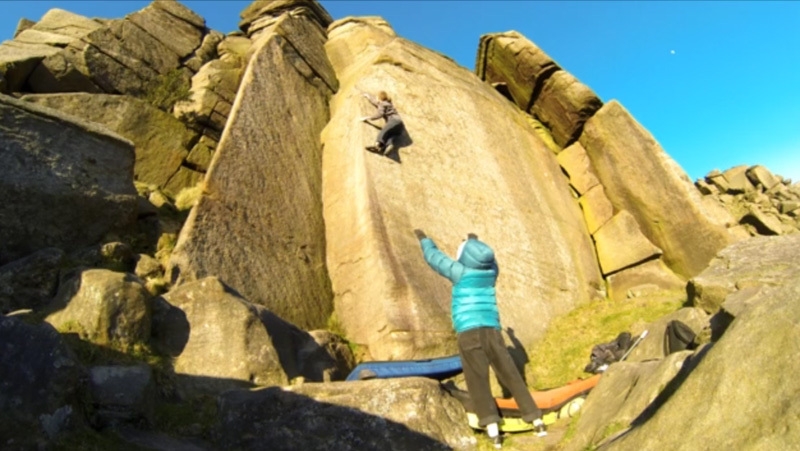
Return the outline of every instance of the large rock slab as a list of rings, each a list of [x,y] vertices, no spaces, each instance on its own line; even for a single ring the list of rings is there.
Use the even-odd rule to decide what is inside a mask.
[[[77,93],[73,94],[33,95],[23,96],[23,100],[49,107],[102,125],[135,143],[134,180],[166,188],[187,157],[194,142],[198,140],[197,133],[188,129],[179,120],[144,101],[128,96],[100,94]],[[175,195],[184,187],[179,184],[171,190],[167,190],[168,194]]]
[[[549,128],[556,143],[563,148],[577,140],[582,130],[584,122],[588,119],[602,106],[602,102],[591,90],[566,71],[561,70],[555,62],[533,43],[517,32],[509,32],[481,36],[476,67],[476,71],[482,79],[492,84],[501,83],[505,84],[518,106],[525,111],[532,114]]]
[[[311,384],[282,388],[277,387],[252,391],[236,390],[221,395],[219,399],[219,419],[218,430],[220,443],[243,449],[266,449],[281,450],[304,449],[347,451],[354,450],[412,449],[421,450],[474,449],[477,445],[474,434],[465,421],[465,413],[460,403],[445,392],[436,380],[420,378],[402,378],[397,379]]]
[[[332,291],[325,264],[325,226],[322,214],[322,164],[319,134],[328,120],[328,99],[337,86],[335,77],[323,50],[324,34],[315,23],[302,18],[285,15],[274,27],[271,37],[261,41],[250,62],[226,128],[205,179],[203,194],[187,219],[169,263],[172,280],[179,284],[215,275],[252,302],[265,306],[277,315],[305,329],[319,328],[325,326],[332,309]]]
[[[205,24],[200,22],[199,16],[178,2],[170,2],[166,5],[159,6],[159,2],[154,2],[141,10],[125,17],[128,20],[155,38],[165,46],[177,54],[178,58],[183,58],[191,54],[200,46],[204,33]]]
[[[744,288],[758,286],[780,285],[800,277],[800,234],[775,237],[755,237],[732,245],[720,252],[718,256],[711,261],[707,269],[688,282],[689,303],[710,313],[718,311],[720,306],[728,295]]]
[[[327,259],[336,298],[336,315],[350,340],[368,347],[373,359],[394,359],[441,356],[455,351],[449,308],[450,283],[426,266],[412,229],[421,228],[452,256],[468,231],[478,235],[495,249],[501,271],[498,283],[498,301],[504,325],[514,329],[523,346],[529,346],[542,335],[550,319],[592,299],[604,297],[594,250],[579,208],[552,152],[540,139],[524,114],[493,88],[447,58],[401,38],[380,18],[347,18],[330,25],[326,49],[342,86],[331,102],[332,119],[323,132],[323,200],[328,248]],[[354,120],[375,111],[361,95],[361,90],[375,93],[383,89],[393,96],[412,142],[387,158],[364,152],[364,146],[374,141],[377,130]],[[453,113],[443,122],[442,111]],[[424,99],[437,98],[435,104]]]
[[[101,23],[97,21],[71,12],[56,8],[47,11],[40,20],[31,26],[30,29],[44,32],[48,32],[78,39],[97,29],[102,27]]]
[[[598,260],[604,275],[611,274],[622,269],[630,267],[661,255],[662,251],[651,242],[642,232],[635,218],[628,212],[623,210],[616,214],[593,234],[596,246]]]
[[[334,372],[338,363],[331,358],[312,336],[280,318],[262,307],[251,303],[232,292],[216,278],[208,278],[176,287],[157,300],[153,323],[153,341],[160,351],[173,357],[175,374],[188,376],[185,390],[219,391],[237,386],[260,385],[284,385],[299,375],[310,381],[323,381],[325,373]]]
[[[133,275],[101,269],[92,269],[80,272],[64,282],[60,288],[52,307],[57,310],[47,316],[46,321],[61,331],[78,333],[82,339],[101,345],[119,345],[121,349],[148,341],[151,328],[151,297],[142,280]]]
[[[701,201],[701,195],[678,165],[663,150],[653,137],[615,100],[606,104],[586,123],[580,142],[586,150],[592,162],[592,166],[614,207],[631,213],[636,219],[646,237],[664,252],[664,262],[677,274],[686,278],[696,275],[703,270],[716,253],[733,241],[723,224],[719,224]]]
[[[574,451],[590,449],[604,439],[605,435],[626,427],[642,413],[657,397],[666,386],[678,373],[687,360],[692,354],[691,350],[671,354],[667,359],[639,363],[619,362],[612,364],[602,377],[596,387],[592,390],[581,408],[581,414],[577,421],[576,433],[566,447],[566,451]]]
[[[53,439],[82,423],[81,390],[84,385],[85,372],[58,332],[48,324],[31,325],[19,318],[0,315],[0,435],[3,439],[3,446],[12,449],[37,449],[36,439]]]
[[[795,356],[800,355],[800,301],[800,279],[796,277],[776,286],[764,286],[718,341],[713,346],[666,403],[640,425],[602,449],[607,450],[678,449],[793,449],[800,441],[800,430],[797,426],[800,415],[800,404],[794,402],[800,394],[800,380],[791,376],[800,372],[800,364]],[[744,406],[734,410],[730,406]]]
[[[70,251],[94,244],[110,231],[124,228],[135,222],[137,195],[133,183],[134,151],[130,142],[106,130],[72,116],[64,115],[56,111],[0,95],[0,189],[3,193],[3,201],[0,205],[0,264],[4,264],[43,248],[54,247]]]
[[[607,196],[603,187],[599,184],[586,191],[584,195],[579,198],[579,203],[582,209],[587,228],[590,234],[594,234],[614,216],[614,208]]]

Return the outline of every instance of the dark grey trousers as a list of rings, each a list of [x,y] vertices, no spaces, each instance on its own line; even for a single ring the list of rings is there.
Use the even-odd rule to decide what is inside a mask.
[[[401,120],[394,118],[390,118],[382,128],[378,135],[376,140],[379,142],[382,147],[384,147],[392,143],[395,138],[399,136],[403,129],[403,123]]]
[[[500,383],[509,390],[516,401],[521,412],[523,420],[529,423],[542,416],[542,412],[535,403],[504,342],[500,331],[493,328],[484,327],[469,330],[459,334],[457,338],[458,346],[468,390],[476,410],[480,427],[500,421],[499,413],[491,391],[489,375],[489,366],[491,365]]]

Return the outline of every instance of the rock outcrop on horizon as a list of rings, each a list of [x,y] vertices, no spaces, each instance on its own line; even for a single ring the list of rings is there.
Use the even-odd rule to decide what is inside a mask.
[[[523,363],[553,320],[595,302],[639,303],[641,298],[686,299],[682,307],[649,322],[635,321],[631,333],[650,332],[622,363],[612,365],[589,395],[565,449],[786,449],[799,442],[796,365],[800,252],[800,187],[759,165],[716,170],[693,183],[647,130],[616,100],[604,101],[518,31],[484,34],[478,43],[475,73],[401,36],[381,17],[334,18],[315,0],[257,0],[240,12],[239,31],[224,34],[208,28],[204,19],[176,0],[160,0],[118,19],[89,18],[54,8],[37,21],[21,19],[13,38],[0,44],[0,384],[0,447],[17,450],[98,445],[154,449],[481,449],[484,444],[468,425],[463,406],[434,379],[406,378],[342,382],[360,361],[434,358],[457,352],[450,316],[450,283],[426,266],[413,229],[420,228],[449,256],[470,231],[492,246],[499,262],[498,299],[504,334]],[[366,152],[379,127],[358,120],[374,110],[361,94],[383,91],[391,96],[407,126],[395,149],[387,156]],[[698,349],[667,355],[663,340],[669,321],[681,321],[697,334]],[[528,449],[529,442],[514,439],[507,449]]]

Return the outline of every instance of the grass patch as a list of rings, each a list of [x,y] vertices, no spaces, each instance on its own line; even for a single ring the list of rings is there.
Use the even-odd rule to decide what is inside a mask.
[[[526,381],[536,389],[545,389],[561,386],[577,378],[584,378],[589,375],[582,370],[588,364],[591,349],[594,345],[613,340],[620,332],[629,331],[633,333],[632,326],[638,324],[643,325],[681,308],[686,299],[684,292],[665,292],[655,295],[617,301],[607,299],[590,303],[576,309],[564,316],[552,321],[542,341],[529,353],[530,363],[526,368]]]
[[[217,406],[216,397],[208,395],[201,395],[178,402],[164,402],[156,405],[154,423],[158,425],[160,431],[172,434],[190,436],[200,435],[208,439],[217,418]]]

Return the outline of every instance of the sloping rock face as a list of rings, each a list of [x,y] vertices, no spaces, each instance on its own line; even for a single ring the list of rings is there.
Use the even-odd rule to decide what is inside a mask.
[[[132,224],[136,216],[136,192],[132,181],[134,157],[133,148],[130,142],[88,122],[0,94],[0,189],[4,193],[0,211],[0,264],[4,264],[40,249],[55,247],[68,251],[74,250],[96,243],[108,232],[125,228]]]
[[[463,407],[443,390],[437,381],[421,378],[401,378],[395,379],[303,385],[284,388],[271,388],[252,391],[234,390],[221,395],[219,399],[219,420],[218,430],[221,443],[243,449],[295,450],[300,449],[331,450],[381,450],[390,449],[417,450],[476,449],[474,434],[467,424]]]
[[[326,33],[314,22],[285,13],[260,39],[244,77],[230,118],[205,180],[203,194],[187,220],[171,258],[169,271],[174,282],[178,284],[208,276],[216,276],[252,302],[265,306],[279,316],[305,329],[319,328],[325,326],[332,310],[332,291],[325,265],[325,225],[323,221],[321,200],[322,164],[319,134],[328,120],[328,100],[337,87],[337,82],[323,49]]]
[[[700,195],[681,168],[668,156],[649,133],[615,100],[606,104],[586,122],[580,140],[591,160],[594,170],[604,187],[606,194],[616,209],[628,211],[635,217],[644,235],[664,252],[664,261],[676,274],[688,278],[701,272],[717,252],[732,242],[733,238],[708,210],[701,200]]]
[[[3,439],[3,447],[9,449],[37,449],[36,440],[45,441],[56,438],[65,432],[83,423],[79,394],[84,383],[85,372],[58,332],[48,324],[30,325],[18,318],[1,315],[0,320],[0,435]]]
[[[774,174],[762,165],[755,166],[738,166],[722,172],[717,170],[712,171],[703,178],[696,181],[695,185],[707,200],[724,208],[732,217],[745,236],[796,234],[800,228],[800,183],[791,184],[791,180]]]
[[[757,237],[737,243],[725,249],[710,263],[708,268],[690,281],[688,287],[689,303],[710,313],[715,313],[730,294],[747,288],[783,284],[789,281],[800,278],[800,235],[794,234],[789,236],[773,237]]]
[[[585,402],[581,407],[581,414],[577,421],[576,433],[567,447],[567,451],[578,451],[588,449],[602,441],[604,435],[628,426],[659,394],[678,373],[687,358],[692,355],[692,351],[682,351],[671,355],[663,360],[638,363],[618,362],[611,365],[598,384],[590,393]]]
[[[73,94],[27,95],[21,99],[64,112],[102,125],[133,142],[135,147],[134,180],[158,186],[174,197],[182,188],[194,185],[202,179],[203,173],[199,172],[188,182],[177,176],[179,170],[186,162],[190,149],[199,138],[197,133],[188,129],[181,122],[170,115],[139,99],[127,96],[100,94],[77,93]]]
[[[215,391],[243,385],[284,385],[299,375],[310,381],[323,381],[326,374],[343,377],[349,369],[336,372],[340,362],[327,351],[332,348],[342,352],[340,347],[317,344],[315,338],[260,306],[251,303],[232,292],[216,278],[207,278],[202,280],[185,284],[168,292],[156,302],[153,325],[153,342],[162,352],[175,358],[174,367],[176,373],[193,377],[195,387],[185,387],[189,390]]]
[[[491,87],[445,57],[398,37],[384,20],[377,18],[348,18],[330,24],[326,50],[342,87],[331,102],[332,119],[324,131],[323,200],[328,248],[327,262],[336,297],[336,315],[351,340],[368,346],[373,359],[396,359],[437,356],[455,351],[454,336],[450,322],[450,285],[426,265],[412,230],[420,227],[453,257],[458,245],[468,232],[474,232],[494,248],[501,269],[498,284],[498,302],[504,326],[512,327],[525,347],[541,336],[550,318],[601,295],[602,282],[589,235],[552,152],[543,144],[526,118]],[[375,93],[382,89],[395,97],[395,103],[407,126],[406,144],[391,159],[364,152],[364,146],[375,141],[376,130],[355,120],[374,111],[361,96],[361,90]],[[441,113],[448,111],[448,125],[442,124]],[[451,124],[459,124],[456,131],[448,131]]]
[[[800,365],[795,357],[800,354],[800,280],[795,277],[778,286],[764,286],[684,381],[668,401],[645,422],[601,450],[682,449],[793,449],[800,441],[800,430],[797,426],[800,419],[800,404],[794,401],[800,396],[800,380],[793,376],[800,370]]]

